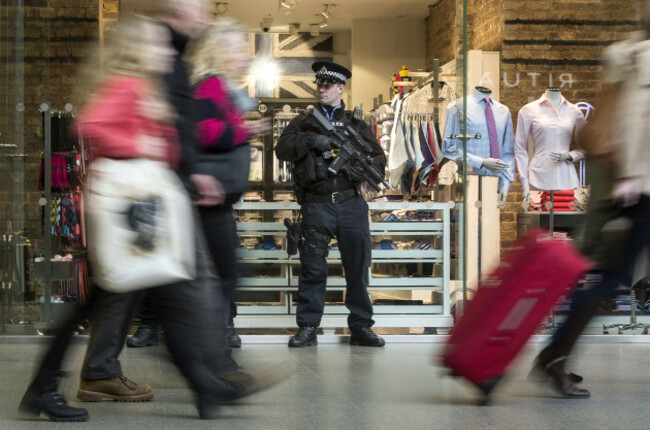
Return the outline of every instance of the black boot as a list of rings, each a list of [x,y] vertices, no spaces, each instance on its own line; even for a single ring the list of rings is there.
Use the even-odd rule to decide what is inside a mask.
[[[579,382],[583,379],[578,375],[566,373],[564,366],[566,361],[566,356],[554,356],[549,349],[545,349],[537,357],[533,370],[539,374],[545,375],[547,379],[551,380],[556,390],[565,397],[570,398],[586,398],[590,397],[590,392],[585,389],[579,388],[575,386],[575,382]]]
[[[232,348],[240,348],[242,344],[241,338],[238,334],[236,329],[233,324],[228,324],[226,332],[226,336],[227,342],[231,349]]]
[[[158,335],[157,328],[158,327],[146,324],[141,324],[134,335],[128,338],[126,342],[127,346],[132,347],[142,347],[153,346],[158,345]]]
[[[304,347],[317,345],[317,327],[311,327],[305,326],[299,328],[298,332],[290,339],[289,344],[290,347]]]
[[[384,339],[378,336],[372,331],[370,327],[362,327],[358,328],[350,329],[351,333],[350,340],[351,345],[367,346],[371,346],[380,347],[385,345]]]
[[[38,388],[39,383],[35,380],[24,395],[19,406],[19,411],[23,414],[36,417],[42,412],[48,416],[52,421],[59,422],[84,422],[89,419],[89,415],[86,409],[71,407],[66,401],[57,391],[57,384],[54,376],[51,382],[41,389]]]

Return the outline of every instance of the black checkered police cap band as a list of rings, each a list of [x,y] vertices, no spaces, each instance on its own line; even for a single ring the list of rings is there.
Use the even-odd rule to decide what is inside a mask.
[[[316,74],[314,83],[319,84],[329,85],[337,83],[346,84],[347,79],[351,78],[351,72],[346,68],[338,64],[324,61],[312,63],[312,69]]]

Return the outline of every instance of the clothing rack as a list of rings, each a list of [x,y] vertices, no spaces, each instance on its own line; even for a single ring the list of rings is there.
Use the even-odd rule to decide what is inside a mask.
[[[91,158],[91,148],[86,143],[81,136],[77,139],[73,138],[68,135],[69,126],[73,119],[71,112],[52,109],[50,101],[40,105],[40,111],[43,117],[43,197],[38,201],[45,212],[43,219],[43,236],[44,242],[42,272],[41,278],[44,282],[44,299],[42,305],[41,321],[48,322],[55,320],[51,301],[53,281],[61,281],[59,288],[63,285],[67,292],[77,289],[77,298],[84,301],[87,297],[87,271],[85,261],[76,260],[69,263],[71,270],[59,270],[62,262],[52,262],[53,246],[53,239],[58,236],[51,231],[56,225],[52,222],[51,211],[52,205],[69,198],[71,200],[63,204],[72,216],[74,208],[74,197],[82,194],[79,187],[86,172],[86,164]],[[62,189],[52,190],[52,157],[57,155],[70,156],[75,156],[75,164],[67,167],[76,169],[76,175],[70,178],[70,189]],[[80,230],[79,219],[75,219],[75,224],[80,231],[74,233],[70,240],[83,247],[83,234]],[[53,148],[54,139],[52,127],[54,118],[67,118],[57,127],[56,148]],[[53,264],[57,264],[57,273],[62,272],[65,276],[54,273]],[[70,236],[71,232],[64,234]],[[80,216],[75,212],[74,216]]]

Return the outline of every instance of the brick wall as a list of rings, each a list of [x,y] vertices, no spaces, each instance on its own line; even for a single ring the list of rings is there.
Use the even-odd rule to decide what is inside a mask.
[[[468,49],[477,49],[501,52],[501,80],[500,84],[501,102],[510,107],[515,125],[519,108],[540,96],[548,86],[562,87],[562,93],[571,102],[585,101],[593,104],[599,89],[600,58],[605,47],[635,28],[638,19],[635,0],[584,0],[562,1],[518,0],[468,0]],[[429,65],[433,58],[446,58],[443,63],[459,56],[460,48],[454,50],[453,46],[459,46],[463,36],[456,31],[445,31],[456,18],[458,12],[450,6],[451,1],[444,1],[431,8],[427,25]],[[518,178],[511,187],[506,208],[501,211],[501,227],[502,247],[509,245],[516,237],[517,214],[523,211],[520,205],[522,194]]]
[[[62,109],[70,101],[75,82],[74,78],[77,68],[86,55],[88,47],[98,38],[100,0],[30,0],[20,10],[14,6],[15,2],[8,0],[0,0],[0,5],[3,23],[0,33],[2,62],[2,69],[0,87],[6,91],[8,100],[0,102],[0,131],[6,132],[6,140],[0,139],[1,143],[14,143],[19,147],[15,150],[0,150],[0,231],[5,233],[7,221],[13,221],[13,230],[24,229],[29,237],[35,242],[38,250],[43,251],[41,235],[41,209],[37,202],[41,194],[37,188],[43,140],[42,117],[38,107],[48,100],[54,109]],[[24,311],[28,320],[38,320],[38,307],[29,305]],[[26,157],[2,157],[10,154],[25,153]],[[19,315],[14,315],[14,319],[24,319]],[[16,312],[22,312],[22,308],[16,308]]]
[[[561,87],[563,95],[571,102],[585,101],[593,104],[600,87],[599,76],[601,70],[600,59],[605,48],[628,32],[634,30],[637,21],[636,0],[595,0],[565,1],[505,0],[503,8],[503,34],[501,70],[502,76],[507,76],[507,84],[502,78],[501,89],[501,101],[511,109],[516,128],[517,113],[522,106],[540,97],[548,86]],[[516,217],[521,211],[521,188],[518,181],[512,187],[507,206],[502,213],[502,241],[504,245],[516,238]],[[519,85],[514,85],[519,77]]]
[[[499,51],[503,37],[503,8],[505,0],[468,0],[468,49],[474,49],[488,51]]]
[[[456,4],[455,0],[443,0],[434,6],[429,6],[429,15],[427,19],[427,69],[432,71],[434,58],[440,59],[440,64],[444,64],[456,58],[456,45],[457,41],[456,32]]]

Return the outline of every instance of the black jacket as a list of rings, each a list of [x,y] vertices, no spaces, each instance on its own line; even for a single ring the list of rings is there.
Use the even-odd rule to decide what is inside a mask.
[[[181,158],[177,173],[192,197],[197,198],[196,190],[189,178],[195,171],[194,165],[196,148],[194,107],[193,96],[185,63],[182,58],[189,40],[187,36],[181,34],[167,24],[162,22],[170,30],[172,45],[175,51],[173,72],[166,74],[163,78],[166,85],[169,99],[177,114],[176,124],[181,152]]]
[[[295,165],[293,167],[295,186],[308,193],[315,194],[327,194],[337,191],[341,191],[359,185],[351,182],[341,171],[335,178],[329,173],[325,179],[311,183],[306,186],[296,181],[296,172],[302,168],[310,169],[312,163],[307,161],[313,159],[314,152],[309,150],[308,144],[319,134],[324,132],[313,117],[309,116],[307,112],[303,112],[291,121],[280,137],[275,150],[279,160],[290,161]],[[386,158],[384,152],[370,128],[364,121],[355,119],[352,112],[344,110],[344,103],[341,108],[333,109],[333,116],[330,120],[335,127],[340,127],[344,124],[348,124],[357,131],[362,138],[371,145],[375,166],[383,173],[386,165]],[[315,107],[330,115],[332,111],[332,107],[324,107],[320,104]]]

